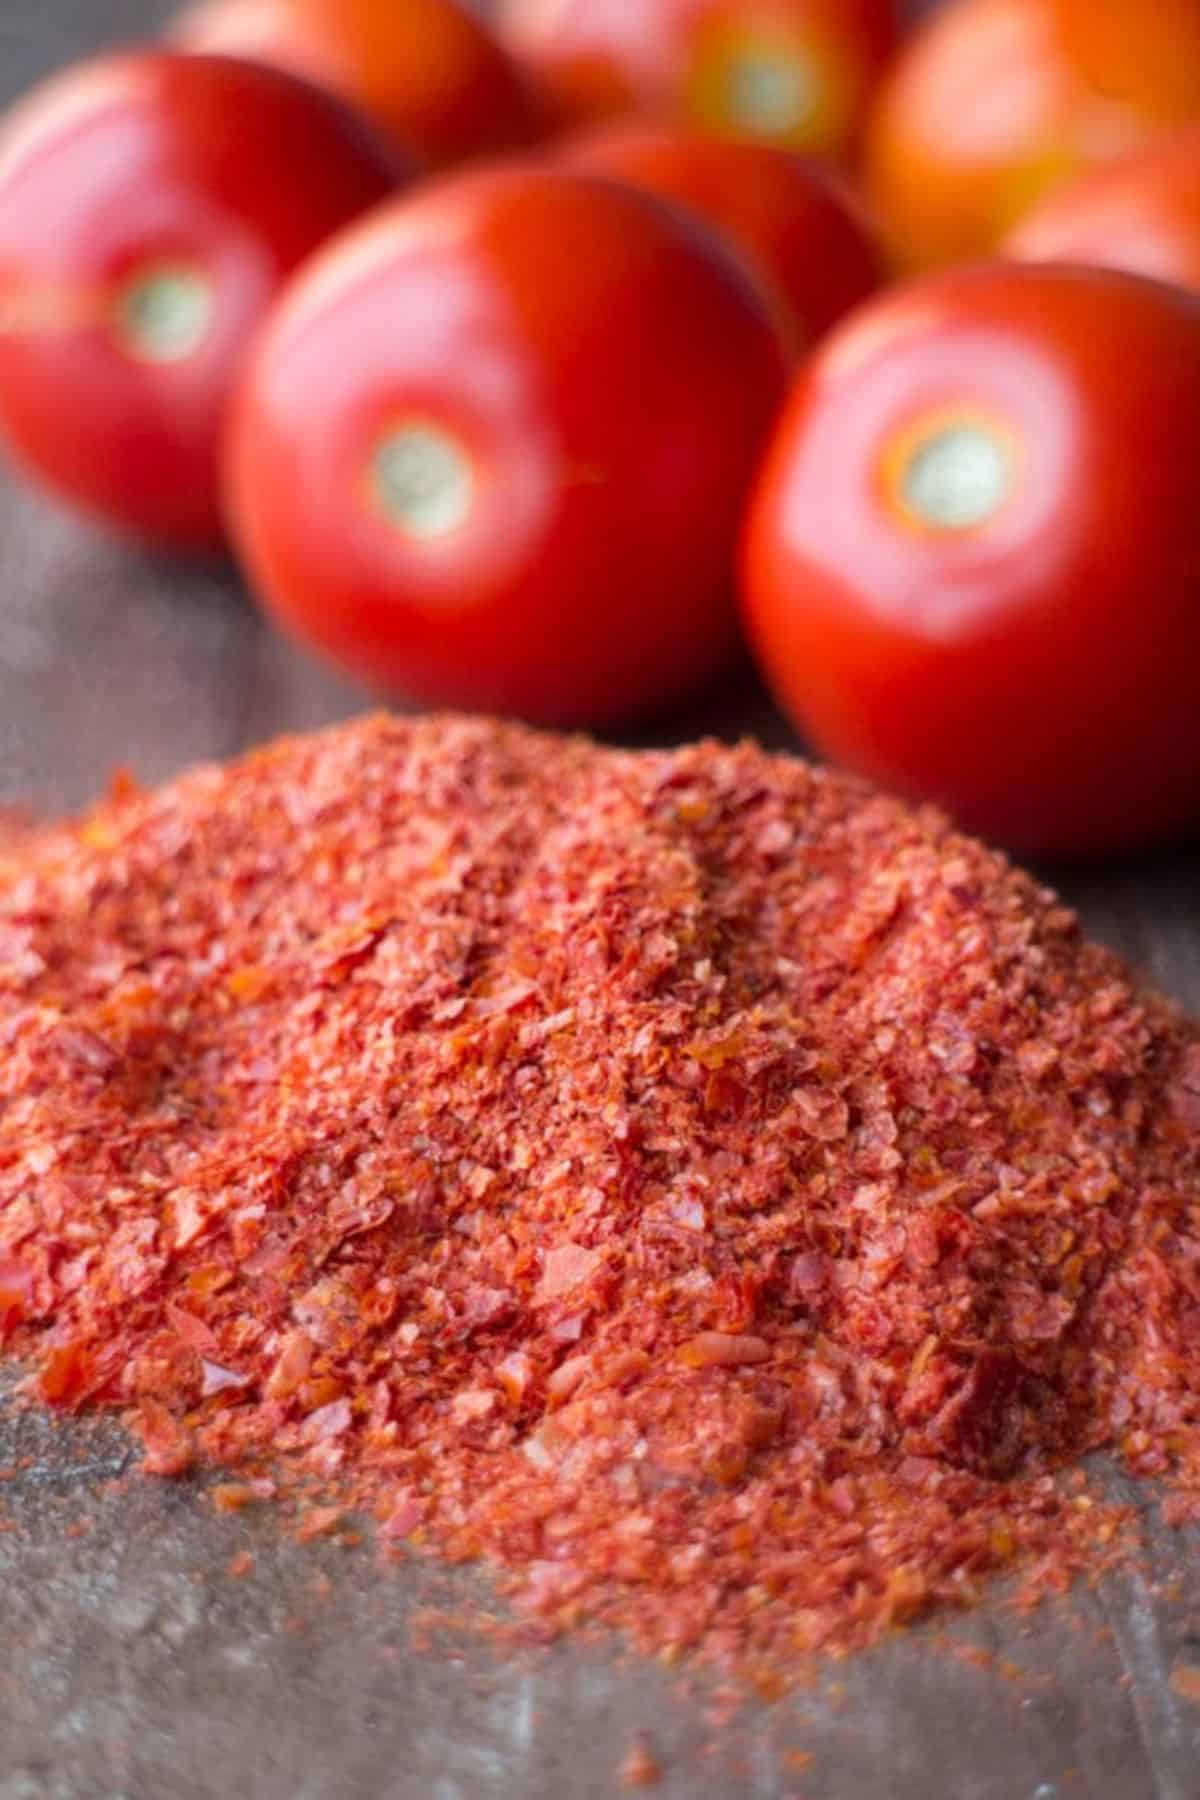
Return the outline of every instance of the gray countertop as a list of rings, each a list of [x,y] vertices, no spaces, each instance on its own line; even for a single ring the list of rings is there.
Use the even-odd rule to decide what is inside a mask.
[[[0,1485],[0,1800],[392,1800],[613,1795],[619,1764],[640,1731],[653,1743],[667,1796],[892,1797],[896,1800],[1191,1800],[1200,1793],[1200,1709],[1169,1684],[1176,1661],[1200,1664],[1200,1562],[1195,1541],[1150,1528],[1151,1568],[1020,1617],[998,1596],[978,1615],[922,1628],[857,1661],[817,1669],[811,1690],[771,1708],[752,1707],[715,1732],[705,1691],[606,1642],[518,1653],[450,1632],[421,1630],[425,1610],[480,1604],[484,1579],[418,1567],[381,1571],[370,1553],[281,1540],[268,1518],[217,1517],[191,1485],[134,1480],[117,1493],[104,1482],[127,1468],[129,1449],[111,1425],[56,1428],[38,1416],[0,1414],[0,1469],[26,1463]],[[118,762],[148,782],[283,730],[303,729],[360,711],[369,698],[286,648],[257,620],[232,578],[117,548],[0,480],[0,797],[58,810],[91,796]],[[1200,1009],[1200,858],[1188,856],[1062,878],[1092,929],[1140,961],[1168,991]],[[133,34],[164,9],[149,0],[7,0],[0,24],[0,89],[5,95],[90,43]],[[753,730],[773,743],[792,741],[764,697],[749,688],[662,736]],[[229,1559],[248,1548],[254,1569],[234,1580]]]

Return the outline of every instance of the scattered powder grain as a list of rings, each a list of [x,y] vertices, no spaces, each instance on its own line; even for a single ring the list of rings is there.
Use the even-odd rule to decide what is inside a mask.
[[[622,1786],[628,1789],[642,1789],[658,1786],[663,1780],[663,1771],[644,1738],[638,1737],[622,1761],[618,1771],[618,1778]]]

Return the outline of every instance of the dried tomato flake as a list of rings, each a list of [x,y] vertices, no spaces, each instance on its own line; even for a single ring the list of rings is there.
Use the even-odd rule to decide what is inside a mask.
[[[187,1472],[195,1461],[195,1449],[191,1432],[161,1401],[148,1396],[143,1398],[137,1411],[128,1421],[146,1447],[141,1467],[147,1473],[165,1477],[177,1477]]]
[[[1177,1664],[1172,1670],[1170,1684],[1173,1690],[1183,1698],[1193,1703],[1200,1704],[1200,1669],[1193,1665]]]
[[[709,1331],[700,1334],[683,1345],[679,1352],[679,1361],[693,1368],[718,1367],[736,1367],[769,1361],[772,1355],[771,1346],[761,1337]]]
[[[539,1630],[600,1619],[656,1652],[718,1654],[772,1694],[808,1651],[850,1649],[978,1592],[999,1569],[1052,1589],[1120,1548],[1122,1516],[1079,1483],[1082,1458],[1106,1447],[1168,1483],[1171,1518],[1200,1517],[1200,1031],[1092,945],[1053,895],[944,824],[836,775],[745,747],[625,753],[478,721],[378,719],[291,741],[145,794],[124,780],[83,826],[8,834],[0,863],[0,1333],[45,1402],[122,1408],[156,1474],[223,1470],[212,1504],[228,1511],[278,1492],[300,1507],[299,1535],[355,1538],[344,1521],[361,1513],[397,1556],[411,1536],[454,1562],[486,1557]]]
[[[543,1274],[534,1298],[540,1302],[551,1301],[577,1288],[588,1280],[602,1259],[601,1253],[573,1244],[568,1244],[547,1252],[545,1257]]]
[[[210,1492],[210,1498],[215,1509],[219,1512],[227,1513],[236,1512],[254,1504],[259,1497],[252,1485],[244,1483],[222,1483],[214,1485]]]
[[[342,1523],[344,1513],[339,1506],[311,1508],[303,1517],[295,1533],[299,1542],[307,1542],[334,1534]]]
[[[0,1261],[0,1342],[4,1341],[30,1314],[33,1292],[33,1278],[31,1273],[14,1260]]]
[[[621,1785],[630,1790],[650,1787],[659,1785],[664,1776],[660,1765],[653,1755],[644,1739],[637,1738],[621,1763],[618,1775]]]
[[[36,1386],[39,1397],[51,1404],[68,1408],[77,1405],[86,1393],[93,1367],[92,1359],[88,1351],[80,1342],[73,1340],[48,1350],[41,1359],[38,1369]]]

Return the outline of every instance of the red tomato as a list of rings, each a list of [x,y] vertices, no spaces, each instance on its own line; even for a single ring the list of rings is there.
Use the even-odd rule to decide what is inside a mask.
[[[747,619],[764,667],[784,706],[827,755],[908,795],[942,801],[966,826],[1030,851],[1087,854],[1151,843],[1200,819],[1200,302],[1178,289],[1111,271],[992,264],[929,277],[883,296],[833,333],[813,359],[782,421],[751,511],[743,564]]]
[[[632,122],[604,127],[565,146],[564,159],[570,167],[621,180],[684,206],[724,233],[744,256],[763,286],[772,294],[797,348],[807,347],[880,284],[883,270],[879,253],[845,190],[827,173],[798,154],[764,144],[711,137],[677,126]]]
[[[202,0],[178,18],[171,35],[182,48],[245,56],[292,70],[334,90],[361,107],[426,164],[435,166],[533,142],[545,128],[532,89],[485,25],[457,0]]]
[[[1131,271],[1200,291],[1200,127],[1193,127],[1114,165],[1092,173],[1035,209],[1006,241],[1005,252],[1021,260],[1086,263]]]
[[[660,111],[714,132],[759,138],[789,147],[812,151],[844,151],[856,140],[866,99],[896,41],[896,0],[501,0],[501,28],[571,118],[586,119],[632,111]]]
[[[341,102],[303,82],[250,63],[152,52],[99,59],[48,83],[12,115],[0,141],[0,428],[18,458],[60,493],[122,527],[158,539],[208,546],[221,538],[218,442],[232,388],[245,358],[247,342],[289,272],[336,229],[393,192],[401,172],[397,158]]]
[[[785,394],[785,359],[766,304],[735,260],[661,204],[617,185],[550,169],[509,167],[442,180],[347,235],[303,276],[263,336],[239,412],[230,461],[231,508],[249,572],[279,621],[364,676],[425,700],[514,713],[547,723],[602,724],[662,710],[702,686],[728,665],[737,643],[733,566],[741,513],[764,441]]]
[[[1186,122],[1200,110],[1200,5],[1191,0],[1005,0],[955,0],[920,28],[884,86],[869,133],[868,158],[873,199],[898,259],[908,267],[926,266],[985,254],[1039,200],[1088,168],[1120,156],[1166,126]]]

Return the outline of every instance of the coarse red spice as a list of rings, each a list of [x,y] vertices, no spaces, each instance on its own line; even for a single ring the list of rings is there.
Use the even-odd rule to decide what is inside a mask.
[[[628,754],[474,720],[370,721],[287,743],[142,796],[128,784],[87,820],[12,842],[0,864],[0,1332],[47,1403],[122,1408],[154,1471],[223,1470],[217,1505],[314,1486],[319,1507],[373,1514],[383,1543],[493,1561],[514,1601],[554,1627],[597,1619],[664,1653],[699,1647],[775,1688],[799,1652],[861,1646],[1009,1568],[1053,1587],[1102,1556],[1118,1516],[1067,1475],[1087,1451],[1113,1445],[1136,1472],[1170,1478],[1185,1516],[1200,1473],[1200,1033],[1083,936],[1059,900],[927,811],[912,811],[844,778],[743,746]]]

